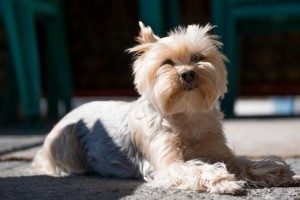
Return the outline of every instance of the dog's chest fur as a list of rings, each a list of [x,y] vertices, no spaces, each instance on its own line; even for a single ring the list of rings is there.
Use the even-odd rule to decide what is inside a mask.
[[[188,116],[182,115],[174,116],[172,120],[171,119],[172,134],[174,134],[174,141],[180,154],[182,155],[182,159],[186,161],[200,158],[206,161],[210,161],[214,160],[215,149],[216,149],[218,145],[224,143],[225,139],[222,130],[222,126],[216,119],[215,115],[218,114],[218,111],[212,111],[214,112],[200,114],[198,113],[193,116]]]
[[[155,160],[159,157],[168,157],[172,154],[179,159],[188,160],[197,159],[201,158],[208,161],[213,161],[218,160],[215,151],[217,145],[224,143],[225,139],[222,130],[222,126],[218,119],[223,117],[218,110],[214,110],[208,113],[196,113],[193,115],[178,114],[170,116],[163,116],[153,110],[150,104],[144,101],[139,101],[141,102],[136,104],[138,112],[131,113],[130,120],[130,133],[133,143],[141,152],[145,160]],[[148,152],[153,152],[152,148],[161,149],[161,155],[155,155]],[[164,144],[168,144],[165,148],[160,144]]]

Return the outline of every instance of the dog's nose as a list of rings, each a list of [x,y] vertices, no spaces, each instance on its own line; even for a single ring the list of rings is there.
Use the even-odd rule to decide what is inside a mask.
[[[180,77],[182,78],[184,82],[189,83],[193,82],[195,80],[196,76],[196,75],[195,71],[191,70],[186,70],[180,73]]]

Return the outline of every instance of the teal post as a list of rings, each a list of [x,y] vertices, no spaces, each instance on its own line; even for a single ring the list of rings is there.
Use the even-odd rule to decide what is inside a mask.
[[[175,27],[179,25],[180,21],[180,13],[178,0],[139,0],[139,13],[140,19],[146,26],[150,26],[153,30],[158,36],[163,36],[167,33],[166,32]]]
[[[163,16],[163,1],[161,0],[139,0],[139,13],[140,19],[146,26],[150,26],[153,30],[158,36],[163,36],[164,34],[164,28],[165,26]]]
[[[221,40],[224,44],[223,49],[225,55],[229,58],[229,62],[226,63],[228,74],[228,91],[225,95],[224,99],[221,100],[221,109],[224,113],[226,118],[234,117],[234,105],[236,98],[237,94],[238,76],[238,72],[236,51],[237,46],[236,45],[236,41],[235,24],[233,16],[231,14],[232,11],[228,1],[226,0],[211,0],[212,13],[212,17],[213,25],[216,25],[216,34],[220,36]]]

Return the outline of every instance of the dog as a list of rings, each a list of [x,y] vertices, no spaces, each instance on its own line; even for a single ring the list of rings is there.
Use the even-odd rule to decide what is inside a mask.
[[[33,165],[38,173],[59,176],[71,174],[98,174],[105,177],[130,178],[142,178],[159,186],[181,188],[220,194],[236,194],[242,192],[246,186],[262,187],[279,186],[285,186],[298,183],[300,179],[282,159],[268,159],[260,161],[253,161],[243,158],[236,157],[233,152],[226,144],[226,140],[222,128],[223,115],[219,108],[219,101],[227,91],[227,73],[225,65],[227,58],[221,52],[222,44],[216,35],[210,34],[213,28],[210,24],[205,26],[191,25],[184,27],[179,27],[169,33],[167,37],[161,38],[155,35],[150,27],[145,26],[140,22],[140,32],[137,38],[138,44],[127,51],[134,54],[133,74],[135,87],[140,96],[137,100],[132,102],[112,101],[98,101],[85,104],[75,109],[65,116],[52,130],[47,136],[41,149],[34,158]]]

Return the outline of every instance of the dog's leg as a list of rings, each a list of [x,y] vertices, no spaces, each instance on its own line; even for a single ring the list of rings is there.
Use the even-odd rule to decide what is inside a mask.
[[[228,172],[224,163],[216,161],[214,164],[209,164],[198,159],[194,159],[186,161],[185,160],[182,153],[182,148],[179,147],[174,140],[170,139],[170,135],[164,138],[163,133],[157,138],[152,138],[151,143],[145,144],[143,150],[149,148],[144,155],[148,152],[148,158],[153,167],[153,172],[152,177],[156,185],[160,185],[164,187],[173,187],[185,189],[189,189],[203,191],[207,191],[211,193],[224,194],[234,194],[242,192],[243,183],[242,181],[238,182],[235,178],[234,174]]]
[[[80,144],[79,137],[76,135],[75,124],[71,124],[65,127],[56,126],[49,134],[45,140],[43,147],[38,153],[34,159],[32,166],[36,169],[36,174],[45,174],[59,176],[70,174],[82,174],[86,172],[86,164],[84,152]]]
[[[227,170],[225,164],[223,163],[208,164],[204,163],[199,160],[192,160],[185,162],[176,162],[172,164],[165,169],[160,169],[156,175],[154,180],[158,182],[161,185],[169,187],[174,187],[184,189],[190,189],[203,191],[207,191],[211,193],[222,194],[234,194],[239,193],[243,190],[242,188],[244,183],[241,181],[239,182],[235,180],[234,174],[230,174]]]
[[[300,177],[295,175],[295,173],[291,170],[289,165],[286,164],[286,162],[280,159],[271,158],[260,161],[253,161],[243,158],[237,158],[237,164],[239,167],[238,173],[236,173],[238,179],[246,181],[250,186],[261,187],[282,186],[286,186],[295,184],[300,183]]]

